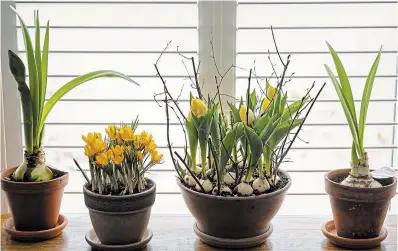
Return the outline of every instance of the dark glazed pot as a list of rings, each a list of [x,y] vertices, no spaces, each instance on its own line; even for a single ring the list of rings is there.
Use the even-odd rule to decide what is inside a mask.
[[[84,186],[83,188],[85,204],[89,210],[90,219],[96,234],[101,243],[107,245],[124,245],[140,242],[147,228],[151,212],[151,208],[154,203],[156,194],[156,185],[151,179],[146,179],[151,186],[151,188],[143,192],[131,195],[118,196],[102,195],[92,192]]]
[[[334,221],[338,236],[347,238],[358,239],[374,238],[378,236],[381,230],[390,204],[390,200],[395,196],[397,184],[397,180],[395,177],[390,179],[385,183],[383,182],[384,187],[378,188],[363,188],[343,186],[339,182],[349,175],[350,169],[340,169],[329,171],[325,176],[325,187],[326,191],[329,195]]]
[[[247,197],[224,197],[206,194],[194,191],[188,188],[178,180],[176,180],[181,190],[186,205],[193,216],[196,220],[197,228],[202,232],[210,236],[218,238],[239,239],[245,239],[261,235],[268,231],[271,221],[282,205],[286,193],[291,184],[290,176],[285,172],[280,170],[288,179],[288,183],[280,190],[270,193],[257,196]]]
[[[17,167],[13,168],[7,169],[1,173],[1,185],[6,195],[14,222],[16,230],[23,231],[37,231],[50,229],[56,227],[58,219],[64,188],[68,184],[69,174],[55,169],[49,168],[60,177],[49,181],[35,182],[17,182],[5,179],[10,177]]]

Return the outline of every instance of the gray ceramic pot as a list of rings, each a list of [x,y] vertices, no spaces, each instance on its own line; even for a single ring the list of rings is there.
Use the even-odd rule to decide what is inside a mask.
[[[270,222],[279,210],[283,202],[286,193],[291,184],[290,176],[285,172],[281,171],[288,179],[288,183],[280,190],[266,194],[250,197],[224,197],[200,193],[192,190],[188,188],[178,180],[176,180],[182,192],[183,197],[186,204],[191,213],[196,220],[196,226],[199,231],[208,236],[216,238],[233,240],[253,238],[264,235],[270,228]],[[218,243],[211,243],[200,236],[201,239],[209,244],[224,247],[233,247],[233,244],[228,246],[228,241],[224,242],[217,239]],[[252,245],[242,245],[241,247],[247,247]],[[260,243],[252,242],[253,245]]]
[[[150,218],[151,208],[154,203],[156,194],[156,185],[152,180],[148,179],[148,183],[152,185],[150,189],[141,193],[131,195],[119,196],[100,195],[89,190],[84,186],[83,188],[85,203],[88,209],[92,225],[97,236],[101,243],[107,245],[123,245],[135,243],[141,240],[146,230]]]

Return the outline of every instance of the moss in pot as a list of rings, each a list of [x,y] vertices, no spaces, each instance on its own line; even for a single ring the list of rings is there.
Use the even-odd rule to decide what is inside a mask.
[[[169,152],[178,175],[177,183],[181,190],[184,201],[196,221],[194,230],[201,240],[210,245],[223,248],[247,248],[262,244],[273,231],[271,221],[281,207],[286,193],[291,184],[291,180],[288,174],[279,168],[297,137],[307,117],[324,86],[320,88],[315,97],[310,96],[314,85],[306,91],[304,96],[297,101],[289,103],[287,93],[283,90],[285,74],[290,61],[290,57],[284,62],[280,56],[284,69],[283,73],[276,86],[271,86],[267,80],[262,87],[259,83],[260,92],[251,89],[251,81],[261,81],[250,71],[246,93],[236,107],[236,101],[222,105],[225,96],[218,91],[224,75],[214,77],[218,92],[214,97],[204,97],[197,77],[192,80],[197,93],[190,95],[190,109],[187,114],[178,106],[178,99],[174,99],[160,73],[157,62],[155,67],[165,89],[161,99],[164,103],[167,120],[167,136]],[[179,119],[182,129],[186,135],[186,143],[184,152],[174,151],[170,137],[170,122],[171,112]],[[193,57],[191,59],[194,75],[198,75]],[[201,164],[195,162],[198,156]]]
[[[6,193],[16,230],[21,231],[38,231],[56,228],[64,188],[68,182],[68,173],[52,168],[47,164],[43,147],[43,139],[46,120],[55,105],[63,96],[76,87],[91,80],[103,77],[115,77],[122,78],[131,82],[136,83],[125,75],[115,71],[103,70],[88,73],[73,79],[64,85],[46,101],[47,78],[49,59],[49,46],[50,30],[49,21],[47,23],[43,46],[41,47],[41,37],[39,15],[35,11],[35,44],[33,45],[28,29],[19,14],[14,9],[20,22],[27,58],[27,69],[18,55],[10,50],[8,52],[10,70],[16,81],[20,95],[23,117],[25,151],[23,161],[18,167],[8,169],[2,172],[1,179],[2,188]]]
[[[137,134],[138,118],[130,125],[122,124],[118,126],[110,125],[106,130],[107,136],[102,140],[101,133],[90,133],[82,138],[86,142],[85,153],[88,157],[89,161],[91,179],[87,177],[85,173],[75,161],[87,181],[83,188],[84,196],[86,205],[89,210],[90,218],[94,229],[92,233],[98,237],[101,245],[133,245],[144,242],[149,242],[152,234],[148,234],[147,226],[150,218],[151,208],[154,203],[156,194],[156,186],[152,180],[145,178],[145,174],[155,165],[161,163],[163,159],[163,154],[159,154],[156,144],[152,136],[145,131]],[[86,234],[86,238],[90,245],[95,245],[94,241],[90,234]]]
[[[336,91],[343,109],[353,140],[351,152],[351,169],[341,169],[329,171],[325,176],[325,188],[330,197],[335,227],[338,236],[343,238],[364,240],[364,243],[369,242],[365,239],[378,238],[381,232],[383,223],[387,213],[390,201],[395,195],[397,182],[395,177],[382,180],[377,180],[373,178],[369,168],[369,157],[364,146],[364,136],[367,113],[374,81],[381,56],[381,49],[378,54],[371,68],[364,87],[358,119],[356,111],[350,83],[343,65],[338,55],[332,47],[328,44],[329,49],[335,64],[339,79],[336,78],[333,73],[327,65],[324,65],[331,79]],[[378,245],[386,236],[380,238],[376,245]]]

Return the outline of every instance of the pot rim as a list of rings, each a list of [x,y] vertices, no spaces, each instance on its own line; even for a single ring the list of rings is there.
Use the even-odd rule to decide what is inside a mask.
[[[188,188],[183,184],[182,183],[178,177],[177,179],[177,183],[180,188],[187,192],[195,195],[204,197],[210,199],[222,200],[229,201],[235,201],[239,200],[244,201],[260,199],[275,196],[286,192],[287,190],[291,185],[292,181],[290,175],[286,172],[280,169],[277,170],[280,171],[288,178],[288,183],[282,188],[276,191],[259,195],[254,196],[242,197],[228,197],[209,194],[198,192]]]
[[[360,187],[353,187],[341,185],[341,184],[330,179],[329,176],[332,172],[336,172],[337,171],[343,173],[347,172],[348,174],[351,169],[349,168],[340,168],[342,169],[337,169],[329,170],[324,176],[325,180],[340,188],[345,189],[349,188],[351,190],[355,190],[363,192],[367,192],[384,189],[388,189],[391,187],[395,186],[397,182],[397,178],[395,177],[393,177],[393,182],[390,184],[385,186],[373,188],[364,187],[366,188]]]
[[[148,190],[147,190],[143,192],[127,195],[103,195],[93,192],[86,188],[87,182],[83,185],[83,192],[88,195],[94,197],[112,200],[123,199],[136,198],[149,195],[155,192],[156,190],[156,184],[152,179],[146,178],[145,179],[149,181],[153,184]]]
[[[46,181],[33,181],[25,182],[15,181],[4,179],[7,177],[3,177],[4,173],[10,171],[11,171],[11,169],[17,170],[18,166],[16,167],[8,168],[0,172],[1,180],[1,182],[18,185],[26,185],[26,186],[39,184],[43,184],[43,185],[58,181],[65,178],[69,176],[69,172],[66,172],[47,165],[47,167],[58,172],[62,173],[63,175],[55,179],[53,179]]]

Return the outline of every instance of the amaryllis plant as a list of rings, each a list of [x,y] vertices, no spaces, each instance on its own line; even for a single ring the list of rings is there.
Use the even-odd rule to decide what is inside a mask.
[[[219,72],[214,81],[218,91],[215,95],[206,97],[202,94],[201,85],[198,80],[200,75],[192,57],[194,77],[192,84],[197,93],[190,95],[190,110],[185,114],[179,106],[179,100],[174,98],[168,90],[167,85],[160,73],[158,62],[154,65],[163,84],[164,92],[160,94],[156,94],[155,97],[162,95],[167,118],[167,134],[169,151],[180,181],[186,186],[201,192],[215,195],[230,196],[246,196],[257,195],[277,190],[284,186],[287,181],[287,177],[280,177],[281,173],[278,170],[292,146],[297,139],[303,125],[315,102],[325,85],[320,88],[315,97],[310,97],[314,84],[307,91],[302,98],[292,101],[288,99],[288,95],[284,88],[292,79],[286,76],[287,69],[290,62],[290,55],[285,62],[280,55],[275,43],[276,49],[283,68],[283,73],[278,75],[275,69],[272,75],[276,78],[275,85],[270,84],[270,79],[262,80],[250,70],[245,96],[223,107],[222,103],[226,95],[220,93],[220,86],[229,70],[223,74]],[[169,124],[170,112],[174,113],[180,121],[187,138],[183,153],[174,151],[169,135]],[[251,88],[252,79],[258,83],[258,89]],[[196,163],[199,156],[200,162]],[[218,69],[214,59],[216,69]]]
[[[381,187],[381,185],[378,181],[374,180],[369,170],[368,155],[364,147],[364,136],[367,113],[374,81],[381,56],[381,48],[370,70],[364,86],[359,114],[359,118],[357,118],[357,113],[355,107],[351,86],[345,69],[338,55],[331,45],[327,44],[331,53],[339,79],[337,79],[329,67],[325,64],[326,71],[331,79],[341,103],[353,140],[351,151],[351,170],[350,175],[341,183],[344,185],[358,187]]]
[[[86,136],[81,136],[86,144],[84,148],[84,152],[87,157],[89,162],[91,179],[87,177],[76,161],[75,162],[87,180],[87,187],[92,191],[100,194],[123,195],[138,193],[145,190],[148,185],[144,175],[150,168],[157,164],[162,163],[163,159],[163,155],[158,152],[156,144],[152,136],[145,131],[137,133],[138,120],[136,120],[130,125],[122,124],[119,126],[110,125],[105,129],[106,135],[103,139],[102,134],[97,132],[90,133]]]
[[[80,85],[91,80],[104,77],[116,77],[124,79],[135,84],[137,83],[127,76],[118,72],[107,70],[94,71],[80,76],[68,82],[58,90],[46,101],[47,80],[49,55],[49,22],[47,22],[46,31],[44,37],[44,43],[42,47],[40,43],[41,35],[39,17],[38,12],[35,12],[35,43],[33,48],[32,40],[27,28],[23,20],[17,12],[22,29],[26,52],[28,72],[26,72],[25,65],[15,52],[8,51],[10,69],[18,85],[18,89],[20,93],[23,115],[25,150],[23,163],[16,169],[11,178],[16,181],[42,181],[51,180],[54,176],[53,172],[47,166],[43,149],[43,140],[45,124],[47,117],[57,102],[66,94],[71,90]],[[26,77],[27,73],[29,76],[27,85]]]

